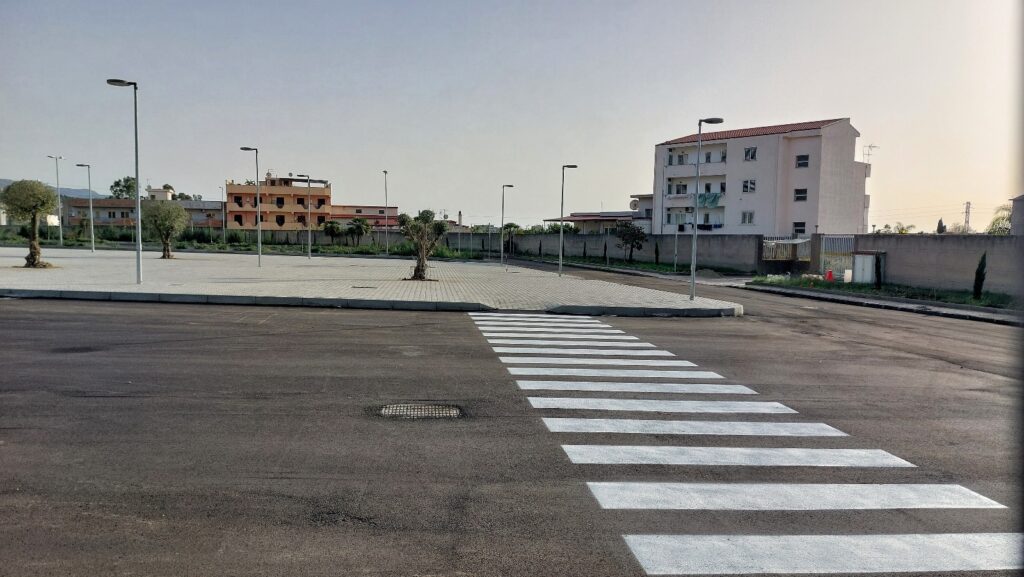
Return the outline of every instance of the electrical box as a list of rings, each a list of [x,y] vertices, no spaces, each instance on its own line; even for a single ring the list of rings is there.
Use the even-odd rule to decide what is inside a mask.
[[[853,254],[853,283],[875,284],[876,280],[876,273],[879,277],[881,282],[885,283],[885,252],[881,251],[855,251]]]

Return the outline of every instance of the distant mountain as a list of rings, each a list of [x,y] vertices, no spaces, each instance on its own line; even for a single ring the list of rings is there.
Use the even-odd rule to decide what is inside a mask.
[[[89,198],[89,193],[88,189],[67,188],[62,186],[60,191],[61,195],[66,197],[85,198]],[[14,181],[9,179],[0,178],[0,188],[5,187]],[[102,194],[94,189],[93,193],[95,198],[107,197],[110,195]],[[47,184],[53,186],[52,182]]]

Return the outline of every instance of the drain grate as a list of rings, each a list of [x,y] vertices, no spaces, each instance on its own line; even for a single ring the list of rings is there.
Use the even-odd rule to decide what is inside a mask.
[[[464,413],[461,408],[455,405],[445,404],[401,403],[384,405],[378,412],[381,417],[397,419],[452,419],[464,417]]]

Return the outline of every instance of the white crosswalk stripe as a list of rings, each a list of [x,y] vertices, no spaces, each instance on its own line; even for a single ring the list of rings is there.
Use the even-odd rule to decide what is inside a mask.
[[[524,338],[547,338],[583,340],[620,340],[629,341],[638,340],[638,337],[627,335],[623,335],[621,330],[616,334],[586,334],[572,333],[568,334],[564,333],[541,333],[525,334],[522,332],[484,332],[482,336],[489,337],[498,337],[509,338],[513,337]]]
[[[632,348],[655,348],[654,344],[643,342],[607,341],[589,341],[582,343],[577,341],[565,340],[525,339],[510,339],[499,338],[495,339],[488,339],[488,343],[494,345],[544,346],[566,346],[609,347]],[[561,352],[564,349],[552,349]]]
[[[1000,504],[959,485],[931,484],[817,484],[795,483],[722,483],[620,482],[592,482],[587,485],[602,508],[607,509],[718,510],[851,510],[945,508],[1006,508]]]
[[[777,402],[755,401],[702,401],[615,399],[589,398],[529,397],[528,400],[534,408],[543,409],[595,410],[678,413],[750,413],[773,414],[791,414],[797,412]]]
[[[915,467],[911,464],[882,450],[870,449],[756,448],[596,445],[562,445],[563,449],[574,464],[629,464],[676,465],[806,467]]]
[[[685,360],[611,359],[577,358],[542,357],[499,357],[500,361],[509,364],[534,364],[557,365],[593,365],[626,366],[673,367],[695,367],[694,363]]]
[[[469,312],[468,315],[474,319],[481,318],[531,318],[554,319],[574,319],[583,320],[592,319],[592,317],[585,315],[573,315],[571,316],[536,313],[501,313],[479,312]]]
[[[682,379],[718,379],[723,377],[716,373],[708,371],[643,370],[635,369],[595,369],[548,367],[508,367],[509,374],[520,376],[551,376],[574,377],[604,377],[627,378],[659,378]]]
[[[582,326],[587,326],[600,324],[604,324],[604,321],[593,319],[536,318],[519,318],[515,319],[509,318],[478,318],[473,320],[477,326],[483,326],[491,324],[514,324],[533,323],[542,325],[547,324]]]
[[[564,330],[565,334],[623,334],[622,330],[606,328],[575,327],[563,329],[559,329],[551,326],[543,327],[515,326],[511,325],[501,325],[499,326],[492,326],[480,327],[481,330],[488,331],[513,332],[524,333],[548,333],[553,330],[561,331]],[[559,332],[555,334],[561,335],[563,333]]]
[[[623,538],[648,575],[803,574],[975,571],[1020,569],[1023,565],[1024,536],[1012,533],[952,533],[944,534],[856,535],[627,535]]]
[[[561,329],[572,329],[611,328],[611,326],[603,323],[584,324],[574,323],[536,322],[478,322],[477,325],[479,329],[490,329],[510,327],[541,327]]]
[[[731,394],[754,395],[756,392],[742,385],[729,385],[686,383],[630,382],[559,381],[544,381],[520,380],[516,382],[520,389],[527,390],[576,391],[607,392],[703,394]]]
[[[641,356],[645,357],[668,356],[675,356],[673,353],[662,350],[636,350],[614,349],[559,349],[524,347],[492,347],[495,352],[501,354],[541,354],[556,353],[562,355],[626,356]]]
[[[847,436],[842,432],[824,423],[777,423],[759,422],[659,420],[635,419],[562,418],[542,418],[543,422],[551,432],[577,433],[610,433],[668,435],[766,436]]]

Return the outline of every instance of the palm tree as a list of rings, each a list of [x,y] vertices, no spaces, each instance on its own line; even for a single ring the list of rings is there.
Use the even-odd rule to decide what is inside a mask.
[[[1011,204],[1007,203],[997,207],[995,211],[992,219],[986,230],[986,234],[999,235],[1007,235],[1010,231],[1010,220],[1012,209]]]
[[[347,233],[355,239],[355,245],[358,246],[362,236],[367,234],[371,231],[371,227],[367,220],[363,218],[354,218],[349,223],[347,229]]]
[[[342,236],[344,232],[340,223],[336,221],[327,221],[323,227],[324,233],[332,239],[332,244],[336,239],[337,237]]]

